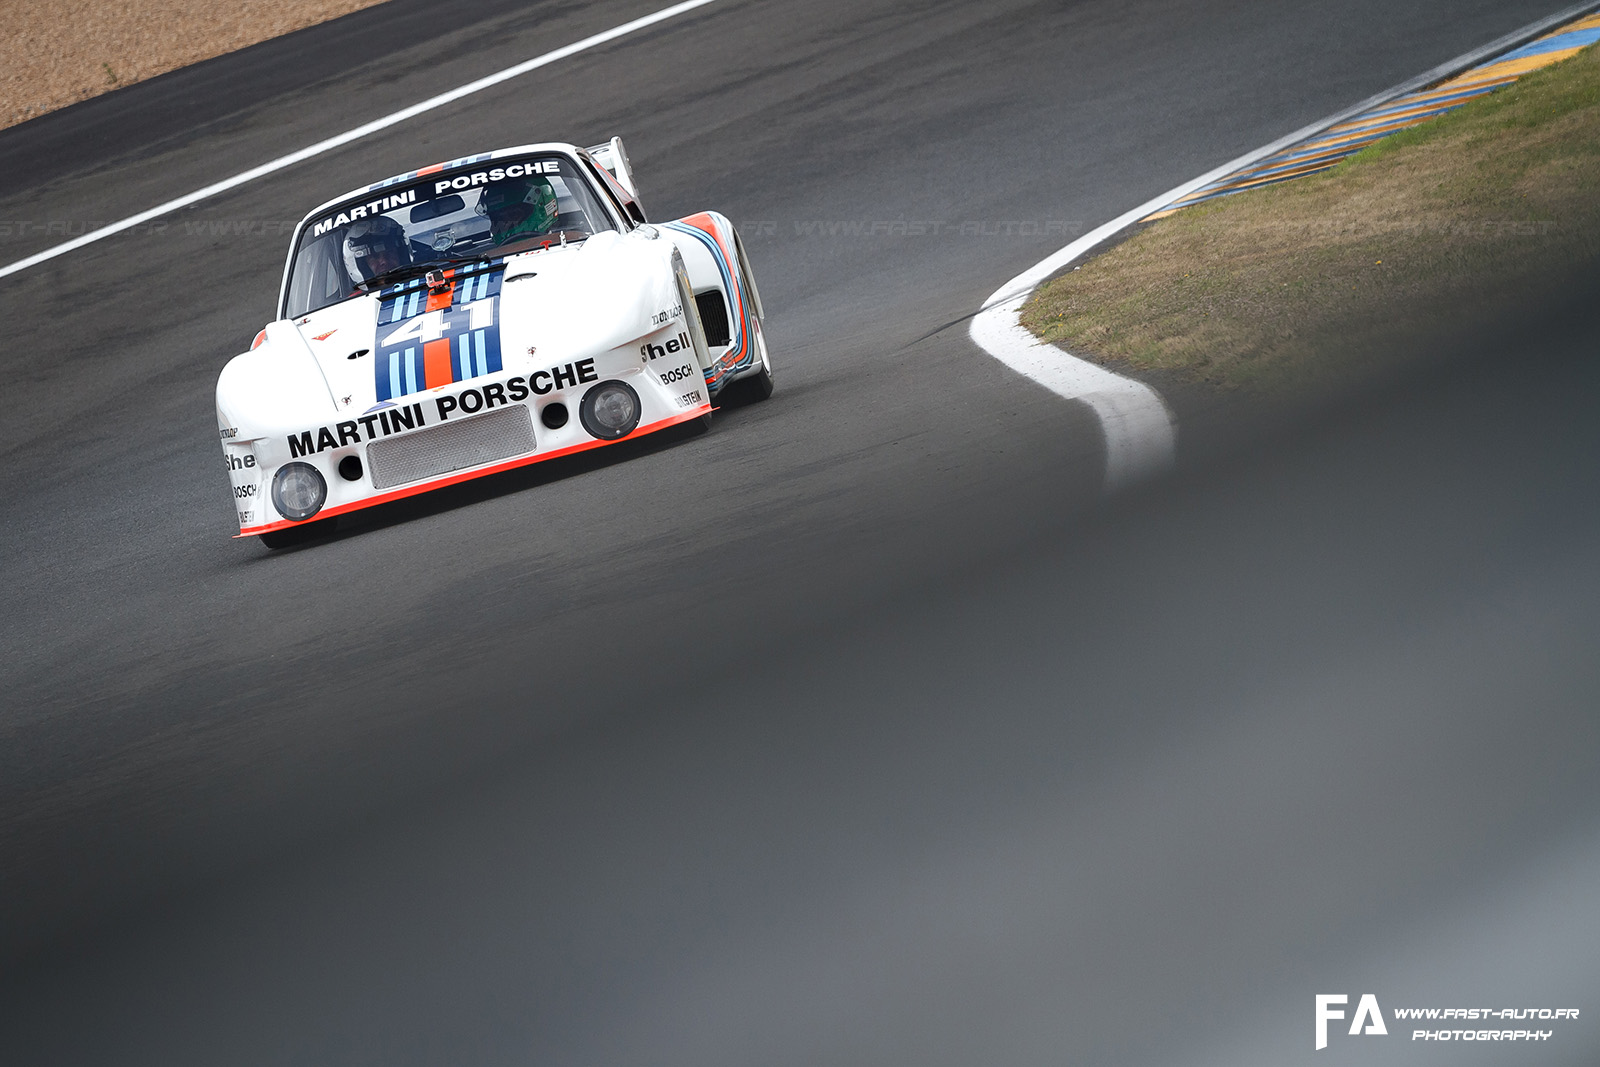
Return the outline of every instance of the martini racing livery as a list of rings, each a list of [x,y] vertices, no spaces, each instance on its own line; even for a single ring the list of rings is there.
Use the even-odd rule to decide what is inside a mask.
[[[707,426],[714,400],[729,390],[762,400],[772,392],[772,372],[762,332],[763,310],[742,243],[728,218],[711,211],[656,225],[647,221],[621,139],[586,149],[563,143],[534,144],[446,162],[383,181],[329,201],[296,227],[273,321],[223,369],[216,389],[217,421],[242,535],[259,535],[270,548],[295,543],[341,514],[463,481],[684,424]]]

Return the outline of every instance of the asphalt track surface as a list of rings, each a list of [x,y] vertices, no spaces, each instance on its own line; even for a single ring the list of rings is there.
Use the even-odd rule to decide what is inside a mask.
[[[1207,168],[1544,14],[1545,4],[796,4],[727,2],[565,62],[176,216],[165,229],[117,236],[0,284],[6,412],[1,428],[0,1058],[17,1063],[1291,1063],[1309,1057],[1312,994],[1600,1009],[1594,636],[1600,579],[1591,331],[1580,315],[1523,338],[1522,376],[1474,359],[1108,505],[1098,500],[1099,438],[1087,414],[989,361],[967,339],[964,319],[995,286],[1090,227]],[[337,191],[420,164],[527,139],[595,140],[625,136],[653,218],[718,207],[744,228],[767,305],[780,391],[766,404],[722,412],[711,434],[504,477],[388,509],[305,549],[277,554],[228,536],[233,519],[210,410],[216,371],[270,315],[287,235],[274,229]],[[648,4],[425,5],[402,0],[0,133],[0,220],[109,221],[651,9]],[[1539,1048],[1450,1050],[1455,1062],[1593,1063],[1600,1046],[1592,1021]],[[1325,1064],[1429,1060],[1403,1036],[1349,1039],[1338,1026]],[[32,231],[1,241],[8,262],[60,239]],[[866,224],[828,237],[810,223]]]

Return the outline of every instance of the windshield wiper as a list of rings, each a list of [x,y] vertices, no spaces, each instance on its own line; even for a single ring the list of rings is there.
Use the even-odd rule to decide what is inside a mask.
[[[490,263],[493,257],[480,254],[460,257],[443,257],[403,266],[381,273],[362,283],[363,290],[369,292],[375,291],[434,269],[453,266],[460,267],[481,263],[486,264]]]
[[[408,264],[382,272],[360,283],[362,290],[369,292],[379,290],[397,282],[426,273],[430,269],[449,265],[455,261],[448,258],[441,258],[418,263]]]

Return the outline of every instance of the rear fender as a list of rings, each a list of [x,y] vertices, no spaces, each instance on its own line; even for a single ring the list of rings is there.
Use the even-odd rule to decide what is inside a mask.
[[[659,225],[660,230],[672,241],[682,257],[705,334],[711,364],[706,373],[708,386],[715,391],[739,373],[749,369],[759,358],[755,334],[762,311],[734,225],[718,212],[703,212]]]

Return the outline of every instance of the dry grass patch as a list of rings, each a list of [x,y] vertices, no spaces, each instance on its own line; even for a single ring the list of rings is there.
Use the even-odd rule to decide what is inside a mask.
[[[374,5],[381,0],[124,0],[115,4],[69,0],[0,0],[0,25],[4,25],[5,60],[0,69],[0,129],[101,93]]]
[[[1326,173],[1226,198],[1176,213],[1040,289],[1023,311],[1023,324],[1042,337],[1115,366],[1172,372],[1220,386],[1278,391],[1340,381],[1400,358],[1427,339],[1451,336],[1502,315],[1529,290],[1600,257],[1600,49],[1592,49],[1442,117],[1387,138]]]

